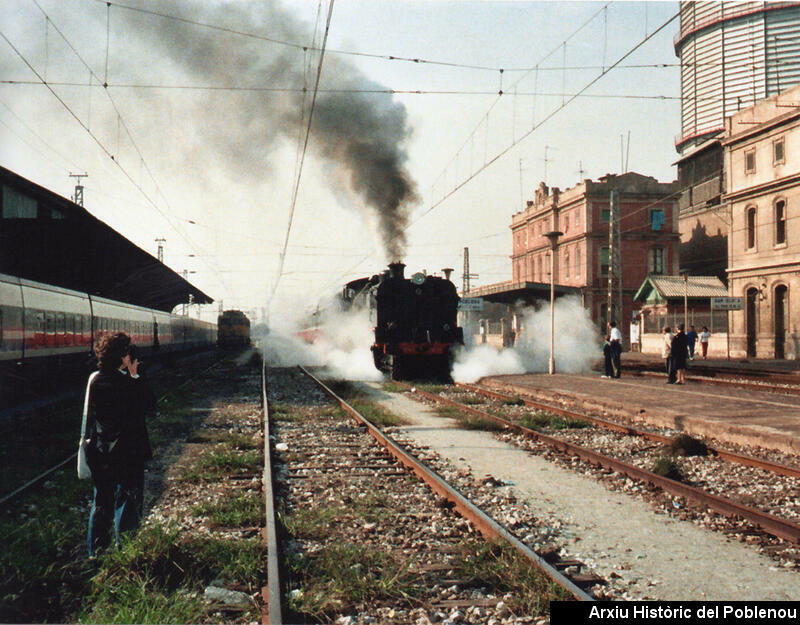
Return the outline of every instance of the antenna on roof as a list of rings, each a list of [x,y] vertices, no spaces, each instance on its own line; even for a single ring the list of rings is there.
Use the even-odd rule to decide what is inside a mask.
[[[84,206],[84,193],[83,195],[84,188],[81,182],[81,178],[88,177],[88,174],[74,174],[70,172],[69,176],[77,179],[75,187],[75,193],[71,200],[82,207]]]

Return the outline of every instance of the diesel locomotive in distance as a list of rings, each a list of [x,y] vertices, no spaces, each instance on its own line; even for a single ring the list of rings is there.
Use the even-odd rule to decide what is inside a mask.
[[[78,375],[88,373],[91,363],[92,346],[103,333],[117,331],[127,332],[145,359],[153,356],[213,347],[216,335],[215,324],[133,305],[0,273],[0,399],[5,400],[22,394],[24,388],[62,378],[71,374]]]
[[[371,348],[376,368],[396,379],[432,379],[449,380],[455,346],[463,344],[463,329],[457,325],[457,310],[459,299],[456,288],[449,279],[417,272],[409,279],[404,277],[404,263],[390,263],[388,271],[373,276],[352,281],[345,285],[342,296],[344,306],[368,306],[374,325],[375,340]]]
[[[218,346],[222,349],[228,350],[241,349],[250,346],[250,321],[244,313],[238,310],[226,310],[219,315],[217,324],[218,328]]]

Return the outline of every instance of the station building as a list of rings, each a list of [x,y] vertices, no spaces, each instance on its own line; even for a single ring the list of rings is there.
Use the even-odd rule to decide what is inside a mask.
[[[607,174],[596,181],[587,179],[575,186],[564,191],[541,184],[527,208],[512,217],[512,281],[529,280],[549,283],[551,245],[544,233],[551,231],[563,232],[557,243],[554,267],[554,282],[563,287],[570,287],[580,292],[584,306],[601,329],[610,320],[606,310],[610,259],[609,227],[611,191],[617,191],[619,196],[620,254],[622,285],[622,310],[612,313],[625,337],[634,306],[633,297],[646,276],[677,273],[678,261],[677,182],[662,183],[652,177],[630,172],[622,175]]]
[[[579,297],[601,333],[605,330],[608,319],[607,308],[608,277],[611,262],[609,235],[611,192],[616,191],[619,197],[620,255],[622,311],[612,310],[612,318],[617,321],[627,344],[634,305],[633,298],[647,275],[677,274],[679,237],[677,214],[678,194],[677,182],[664,183],[635,172],[619,175],[608,174],[597,181],[587,180],[563,191],[541,183],[525,209],[512,216],[512,276],[510,281],[470,290],[468,297],[480,297],[487,301],[506,304],[505,315],[491,309],[491,323],[506,335],[518,332],[518,320],[513,310],[514,303],[530,305],[549,301],[551,276],[550,272],[552,247],[546,232],[561,231],[555,250],[553,277],[556,297],[570,294]],[[501,344],[510,343],[505,337]]]
[[[728,284],[730,295],[744,298],[743,310],[732,312],[731,349],[733,356],[784,359],[800,359],[800,84],[727,118],[723,141],[727,183],[724,198],[729,208],[730,235],[728,245]]]
[[[726,118],[800,82],[800,2],[757,2],[681,1],[680,6],[680,29],[674,39],[674,48],[681,65],[681,131],[674,141],[681,158],[676,162],[681,192],[680,200],[681,266],[693,275],[715,275],[726,282],[728,265],[729,209],[724,199],[728,182],[723,164],[722,139],[726,132]]]

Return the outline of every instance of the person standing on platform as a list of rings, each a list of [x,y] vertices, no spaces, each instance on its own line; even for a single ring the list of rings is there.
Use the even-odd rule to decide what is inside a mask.
[[[689,325],[689,330],[686,334],[688,345],[689,360],[693,360],[694,356],[695,348],[696,343],[698,339],[698,335],[695,330],[693,325]]]
[[[687,337],[684,331],[685,327],[684,324],[678,324],[678,331],[672,339],[671,346],[671,353],[672,363],[675,371],[676,379],[676,384],[685,384],[686,378],[686,372],[689,354],[688,349],[688,342]]]
[[[605,341],[603,345],[604,365],[604,375],[600,376],[603,378],[610,378],[613,376],[612,355],[612,351],[609,334],[605,336]]]
[[[699,338],[701,349],[702,358],[705,360],[707,357],[708,348],[710,337],[710,333],[707,327],[703,325]]]
[[[622,335],[614,320],[608,323],[612,358],[613,378],[620,378],[621,374]]]
[[[663,330],[664,338],[662,349],[662,356],[665,361],[665,366],[668,377],[667,384],[674,384],[676,380],[675,370],[672,362],[671,351],[673,335],[669,326],[665,326]]]
[[[93,556],[110,545],[112,525],[114,530],[115,543],[119,544],[121,533],[138,529],[143,507],[144,465],[152,456],[145,418],[155,407],[155,398],[150,388],[138,372],[139,363],[128,335],[122,332],[115,332],[102,336],[95,348],[99,370],[89,385],[87,435],[90,439],[87,449],[87,460],[91,470],[94,489],[94,497],[89,519],[88,542],[88,555]]]

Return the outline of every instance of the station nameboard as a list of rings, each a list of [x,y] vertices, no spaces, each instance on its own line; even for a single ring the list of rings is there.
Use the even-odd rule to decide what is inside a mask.
[[[458,311],[483,311],[483,298],[461,298],[458,305]]]
[[[711,297],[711,310],[743,310],[743,297]]]

